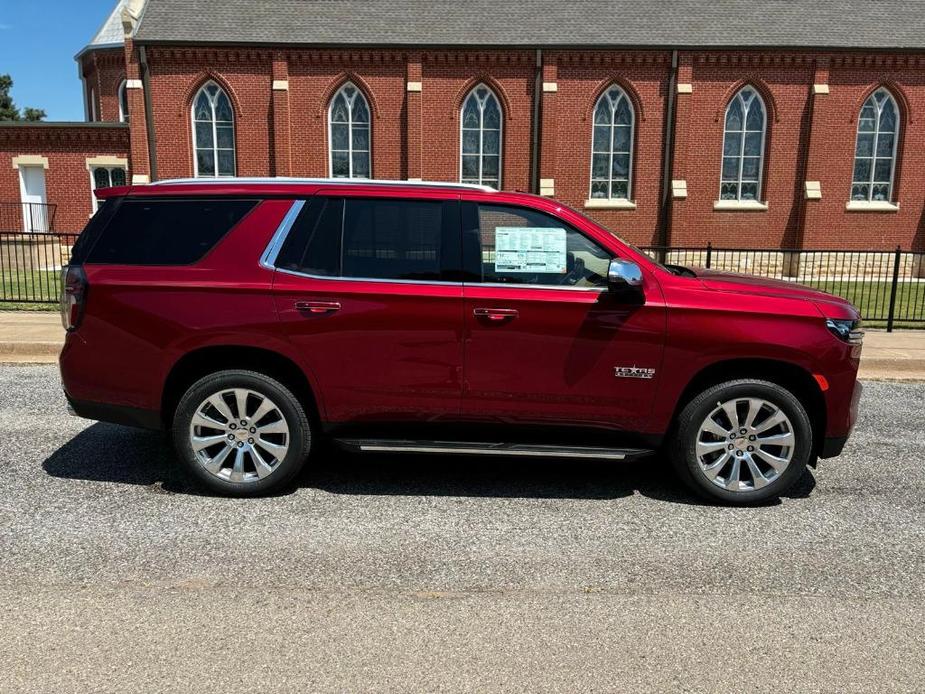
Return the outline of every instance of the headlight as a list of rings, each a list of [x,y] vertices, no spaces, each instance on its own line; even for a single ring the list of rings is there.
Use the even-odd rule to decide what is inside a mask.
[[[850,344],[859,345],[863,342],[864,332],[861,328],[861,320],[827,319],[826,325],[830,332],[840,339]]]

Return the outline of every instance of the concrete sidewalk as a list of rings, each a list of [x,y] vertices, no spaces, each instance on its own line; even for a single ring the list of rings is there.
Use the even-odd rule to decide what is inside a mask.
[[[64,333],[58,312],[0,311],[0,363],[50,363],[56,361],[64,338]],[[925,381],[925,330],[912,330],[890,333],[880,330],[869,330],[865,336],[860,377],[869,380],[916,380]]]

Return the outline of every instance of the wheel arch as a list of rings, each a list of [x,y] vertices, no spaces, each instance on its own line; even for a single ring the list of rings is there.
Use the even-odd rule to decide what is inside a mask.
[[[290,358],[275,351],[258,347],[238,345],[211,345],[188,352],[175,362],[165,378],[161,399],[161,416],[165,428],[170,429],[177,405],[188,388],[199,379],[209,374],[230,369],[244,369],[262,373],[275,379],[290,388],[302,404],[310,421],[319,422],[320,414],[317,398],[310,382],[303,370]]]
[[[693,376],[681,393],[672,416],[672,423],[676,422],[678,416],[685,406],[698,394],[710,387],[724,382],[745,378],[751,378],[772,382],[790,391],[805,407],[813,428],[814,453],[818,453],[822,445],[826,429],[826,405],[824,395],[819,385],[810,372],[801,366],[782,360],[762,358],[742,358],[718,361],[705,366]]]

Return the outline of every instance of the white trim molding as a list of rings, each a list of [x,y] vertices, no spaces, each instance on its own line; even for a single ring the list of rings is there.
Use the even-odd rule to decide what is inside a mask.
[[[732,199],[728,200],[716,200],[713,207],[714,211],[768,211],[768,203],[755,200],[743,200]]]
[[[422,88],[423,86],[421,81],[408,81],[405,89],[409,92],[422,92]]]
[[[138,79],[129,79],[125,81],[125,87],[128,89],[142,89],[143,85],[142,80]]]
[[[672,193],[672,197],[676,199],[683,199],[687,198],[687,183],[685,179],[676,179],[671,181]]]
[[[48,157],[40,155],[20,155],[12,158],[12,168],[17,169],[23,166],[42,166],[46,171],[49,167]]]
[[[635,210],[637,206],[634,200],[616,198],[612,199],[602,198],[597,198],[593,199],[589,199],[584,202],[585,209],[602,209],[625,210]]]
[[[132,174],[132,185],[145,184],[150,183],[150,178],[148,175],[140,174]]]
[[[894,213],[899,211],[899,202],[879,201],[855,200],[851,200],[846,203],[845,211],[854,212],[869,212]]]
[[[558,86],[557,82],[543,82],[542,87],[542,91],[546,93],[554,93],[558,91]]]
[[[114,156],[98,156],[96,157],[91,157],[86,159],[86,168],[89,170],[95,167],[121,167],[127,169],[128,167],[128,159]]]
[[[272,90],[277,91],[289,91],[289,80],[282,80],[274,79],[272,82]]]
[[[418,177],[410,177],[406,179],[409,182],[422,182],[423,180],[422,178]]]
[[[813,84],[813,95],[826,95],[830,93],[829,84]]]
[[[821,181],[810,181],[806,180],[804,184],[805,194],[805,199],[810,200],[818,200],[822,198],[821,185]]]
[[[679,94],[691,94],[693,91],[693,83],[678,83],[675,91]]]

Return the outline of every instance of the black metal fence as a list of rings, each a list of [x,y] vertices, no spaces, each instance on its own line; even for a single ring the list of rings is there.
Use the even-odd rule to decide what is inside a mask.
[[[0,202],[0,230],[7,231],[21,231],[27,233],[47,233],[55,231],[54,223],[55,219],[56,205],[52,204],[23,202]]]
[[[898,247],[893,251],[821,250],[768,250],[716,247],[709,244],[704,247],[645,247],[644,251],[661,262],[755,275],[803,284],[847,299],[859,308],[865,321],[875,326],[881,325],[891,331],[896,326],[914,327],[918,324],[925,324],[925,252],[906,252]]]
[[[799,283],[846,298],[857,306],[868,323],[888,328],[925,326],[925,252],[884,251],[826,250],[768,250],[716,247],[709,244],[703,247],[647,247],[642,250],[664,263],[744,273]],[[59,298],[60,269],[68,260],[76,234],[0,232],[0,303],[55,304]]]
[[[68,262],[72,245],[77,238],[76,234],[24,233],[0,233],[0,307],[4,303],[53,304],[58,302],[60,291],[60,271],[62,266]]]

